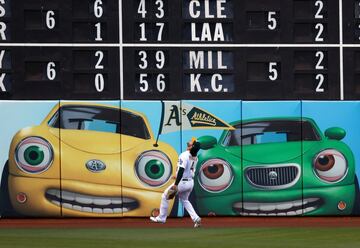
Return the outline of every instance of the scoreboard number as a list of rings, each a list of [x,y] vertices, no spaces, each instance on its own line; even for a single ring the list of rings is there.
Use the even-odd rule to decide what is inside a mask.
[[[98,92],[102,92],[104,89],[105,81],[104,83],[104,78],[103,74],[99,73],[95,75],[95,87]]]
[[[142,18],[146,18],[146,13],[147,13],[145,5],[145,0],[140,0],[137,13],[141,15]]]
[[[104,53],[101,51],[96,51],[95,53],[95,57],[98,57],[97,64],[96,62],[95,69],[104,69],[104,67],[101,63],[104,57]]]
[[[315,55],[316,59],[317,57],[317,62],[315,68],[317,70],[322,70],[324,69],[324,65],[322,63],[324,59],[324,53],[321,51],[317,51]]]
[[[164,4],[162,0],[156,0],[155,5],[158,5],[157,12],[156,11],[155,16],[159,19],[163,18],[165,14],[164,9]]]
[[[317,57],[317,62],[315,68],[317,70],[324,70],[323,59],[324,61],[324,53],[321,51],[317,51],[315,54],[316,59]],[[323,74],[321,73],[322,74],[317,74],[315,77],[317,84],[316,90],[314,91],[321,93],[325,91],[323,87],[324,79],[325,79]]]
[[[268,13],[268,24],[267,26],[269,30],[275,30],[277,27],[276,12],[272,11],[271,11],[269,12]]]
[[[278,66],[277,62],[270,62],[269,65],[269,79],[272,81],[274,81],[278,79],[278,75],[277,64]]]
[[[95,0],[94,5],[94,14],[96,18],[101,18],[103,14],[103,9],[102,4],[104,3],[100,0]]]
[[[156,65],[157,69],[162,69],[164,67],[165,63],[165,55],[163,51],[157,51],[155,55],[156,61],[157,61]]]
[[[104,90],[105,82],[103,74],[99,73],[98,72],[95,76],[95,87],[97,91],[97,92],[101,92]],[[104,65],[102,63],[104,57],[104,53],[101,51],[96,51],[95,54],[96,59],[97,57],[97,61],[95,65],[95,69],[102,70],[104,69]]]
[[[318,0],[315,2],[315,6],[317,7],[316,15],[315,13],[315,19],[323,19],[324,17],[322,13],[321,13],[323,9],[324,5],[323,1],[319,0]]]
[[[103,40],[101,36],[101,23],[99,22],[95,24],[96,30],[96,36],[95,41],[101,41]]]
[[[324,40],[324,38],[322,36],[324,29],[324,27],[322,23],[318,23],[315,26],[316,31],[317,29],[317,33],[315,39],[316,42],[323,42]]]
[[[54,62],[49,62],[47,65],[47,78],[51,81],[53,81],[56,77],[56,66]]]
[[[50,10],[46,12],[46,25],[48,29],[54,29],[55,27],[56,22],[55,19],[55,12],[52,10]]]
[[[316,92],[324,92],[324,88],[322,87],[324,80],[324,75],[322,74],[317,74],[315,78],[316,79],[318,83],[316,88]]]

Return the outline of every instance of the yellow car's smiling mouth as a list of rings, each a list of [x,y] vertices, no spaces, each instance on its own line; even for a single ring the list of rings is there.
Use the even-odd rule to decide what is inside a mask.
[[[133,210],[139,207],[139,204],[137,200],[132,198],[126,197],[104,197],[89,195],[82,194],[63,190],[62,191],[55,189],[48,189],[45,194],[47,200],[55,205],[60,206],[60,205],[64,208],[87,213],[102,214],[119,214]]]

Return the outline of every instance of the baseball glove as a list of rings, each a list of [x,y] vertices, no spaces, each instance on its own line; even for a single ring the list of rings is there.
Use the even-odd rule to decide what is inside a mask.
[[[168,191],[166,197],[167,200],[169,200],[173,199],[176,195],[178,191],[177,186],[173,185]]]

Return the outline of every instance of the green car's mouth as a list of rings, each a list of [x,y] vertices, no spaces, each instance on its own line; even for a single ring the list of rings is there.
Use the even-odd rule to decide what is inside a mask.
[[[233,210],[237,213],[244,216],[293,216],[305,214],[313,211],[319,208],[323,204],[323,200],[320,198],[303,198],[305,199],[293,200],[295,201],[277,202],[270,203],[268,202],[238,202],[233,204]]]

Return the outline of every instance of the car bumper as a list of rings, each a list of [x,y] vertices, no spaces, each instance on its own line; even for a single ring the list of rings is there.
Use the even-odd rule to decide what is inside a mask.
[[[149,216],[155,208],[159,208],[161,199],[162,192],[157,192],[140,189],[135,189],[118,186],[93,184],[79,181],[52,179],[45,179],[20,177],[9,175],[9,191],[11,202],[14,208],[18,213],[29,216],[74,217],[112,217],[135,216]],[[26,196],[25,202],[20,202],[18,197],[19,193]],[[106,202],[110,199],[117,200],[116,206],[111,203],[108,206]],[[79,196],[87,199],[82,199],[81,203],[76,202]],[[86,202],[89,198],[96,199],[96,202]],[[169,212],[173,205],[173,201],[169,201]],[[101,205],[94,205],[95,203]]]

